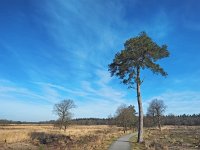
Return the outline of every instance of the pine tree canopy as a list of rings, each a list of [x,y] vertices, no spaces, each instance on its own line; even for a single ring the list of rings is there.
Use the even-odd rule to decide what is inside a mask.
[[[150,69],[153,73],[157,74],[161,74],[163,76],[167,76],[167,74],[162,67],[158,64],[155,62],[158,60],[169,56],[169,53],[167,49],[167,45],[158,46],[145,32],[141,32],[139,35],[126,41],[124,45],[124,49],[117,53],[111,64],[109,64],[109,71],[111,72],[111,76],[115,75],[119,77],[125,85],[126,84],[130,86],[128,87],[132,87],[133,84],[137,82],[141,83],[140,79],[137,79],[137,70],[144,69]]]

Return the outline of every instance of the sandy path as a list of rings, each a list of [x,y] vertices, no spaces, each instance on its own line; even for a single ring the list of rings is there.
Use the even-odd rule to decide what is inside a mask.
[[[137,134],[135,133],[131,133],[133,134],[129,134],[121,137],[114,142],[112,144],[109,148],[109,150],[131,150],[131,145],[129,139],[133,136]]]

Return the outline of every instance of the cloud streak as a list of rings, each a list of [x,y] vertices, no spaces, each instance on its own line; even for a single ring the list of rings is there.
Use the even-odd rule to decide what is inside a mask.
[[[119,90],[110,86],[111,78],[108,74],[110,73],[104,70],[97,70],[96,72],[97,76],[97,80],[96,80],[92,82],[86,81],[82,81],[80,87],[74,89],[58,85],[46,83],[36,83],[36,84],[49,87],[59,91],[64,91],[66,96],[69,96],[65,98],[69,98],[74,99],[74,100],[77,105],[77,109],[74,110],[75,114],[74,118],[75,117],[107,117],[107,115],[114,113],[117,107],[118,106],[123,103],[127,103],[127,100],[129,100],[129,98],[127,98],[127,93]]]

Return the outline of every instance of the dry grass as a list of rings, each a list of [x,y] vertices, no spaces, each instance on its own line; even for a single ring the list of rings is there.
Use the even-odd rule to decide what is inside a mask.
[[[145,150],[145,149],[150,150],[193,150],[200,149],[200,127],[198,126],[194,127],[188,126],[179,126],[181,127],[175,126],[167,126],[162,129],[162,131],[161,133],[158,129],[154,128],[145,129],[145,137],[144,135],[145,142],[141,144],[137,144],[135,140],[133,143],[134,150],[136,149]],[[133,139],[136,140],[136,139],[137,138]]]
[[[122,129],[114,126],[113,127],[98,125],[100,126],[72,126],[68,127],[67,131],[62,131],[56,128],[52,125],[10,125],[8,126],[0,126],[0,149],[38,149],[59,149],[86,150],[101,150],[108,149],[108,147],[112,142],[115,139],[123,134]]]

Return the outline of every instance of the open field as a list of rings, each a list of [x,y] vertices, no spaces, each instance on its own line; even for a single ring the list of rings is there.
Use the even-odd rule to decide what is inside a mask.
[[[69,126],[66,132],[57,128],[52,125],[7,125],[5,126],[0,126],[0,150],[7,149],[12,149],[16,150],[21,149],[30,149],[35,150],[42,149],[40,150],[46,149],[51,150],[61,149],[66,150],[64,149],[75,150],[103,150],[108,148],[112,141],[123,134],[123,132],[121,128],[113,126],[111,127],[102,125],[94,126]]]
[[[179,150],[195,150],[200,149],[200,126],[164,126],[161,133],[159,130],[160,129],[152,128],[145,129],[145,137],[144,135],[145,142],[142,144],[137,144],[136,141],[136,137],[134,137],[133,142],[133,146],[134,150]]]

